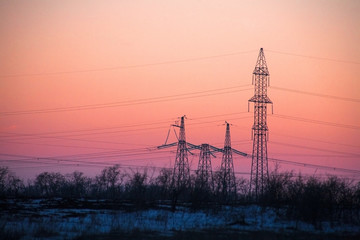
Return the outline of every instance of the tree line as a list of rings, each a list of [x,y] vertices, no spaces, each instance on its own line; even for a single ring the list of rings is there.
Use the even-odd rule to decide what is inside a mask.
[[[324,220],[328,220],[335,225],[337,221],[360,224],[360,182],[334,176],[328,176],[322,180],[316,176],[305,177],[300,174],[296,175],[292,172],[280,172],[276,170],[270,174],[264,192],[260,197],[256,198],[249,191],[249,181],[244,178],[237,178],[234,187],[235,191],[224,191],[224,183],[221,172],[214,172],[213,180],[211,185],[201,183],[195,174],[191,175],[190,180],[180,189],[174,187],[172,183],[172,170],[164,168],[156,174],[151,168],[140,171],[123,170],[119,165],[103,168],[100,174],[92,178],[86,176],[81,172],[76,171],[65,175],[58,172],[42,172],[33,179],[25,183],[6,167],[0,167],[0,199],[19,198],[60,198],[83,199],[106,199],[121,203],[125,201],[133,204],[135,210],[155,206],[159,204],[171,204],[174,210],[179,205],[185,205],[195,210],[202,209],[215,209],[224,205],[233,206],[251,204],[257,204],[263,207],[271,207],[288,219],[301,220],[315,224]]]

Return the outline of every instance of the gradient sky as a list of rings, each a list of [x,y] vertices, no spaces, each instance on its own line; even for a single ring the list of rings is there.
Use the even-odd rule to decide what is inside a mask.
[[[112,164],[169,167],[173,165],[176,148],[160,152],[147,150],[164,143],[170,125],[180,116],[187,115],[186,126],[187,141],[195,144],[208,143],[222,147],[225,131],[224,120],[232,123],[231,133],[234,148],[250,154],[252,150],[251,133],[253,104],[248,114],[248,100],[253,95],[252,74],[259,50],[263,46],[271,77],[271,84],[267,94],[274,103],[274,114],[268,117],[270,136],[268,147],[269,157],[293,161],[360,170],[360,93],[360,0],[242,1],[197,1],[193,0],[121,1],[32,1],[0,1],[0,165],[9,166],[19,177],[30,178],[43,171],[60,171],[64,173],[79,170],[91,175]],[[236,172],[250,172],[251,159],[234,156]],[[309,174],[325,172],[320,169],[281,164],[281,170],[301,171]],[[90,105],[90,109],[39,113],[33,110],[58,109]],[[197,165],[198,155],[188,157],[194,170]],[[221,155],[213,160],[213,169],[219,168]],[[168,142],[177,141],[172,131]],[[326,171],[332,174],[345,175],[339,171]],[[108,103],[119,103],[115,106],[100,105]],[[330,95],[323,98],[315,94]],[[270,161],[270,168],[274,169],[274,163]],[[297,93],[283,89],[302,91]],[[18,111],[29,111],[25,115]]]

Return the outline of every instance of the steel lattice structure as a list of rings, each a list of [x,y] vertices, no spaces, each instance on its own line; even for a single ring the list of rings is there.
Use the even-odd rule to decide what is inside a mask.
[[[185,129],[185,125],[184,120],[185,116],[182,116],[181,119],[180,126],[178,125],[174,125],[172,126],[179,127],[179,135],[177,147],[177,151],[176,155],[174,168],[173,172],[172,185],[174,188],[179,189],[183,187],[186,187],[189,182],[190,178],[190,169],[188,161],[188,153],[186,140]]]
[[[236,186],[234,170],[232,151],[231,145],[230,128],[230,124],[226,122],[226,130],[224,146],[220,173],[221,173],[222,183],[222,191],[223,195],[229,196],[230,195],[236,193]]]
[[[198,187],[203,188],[213,188],[213,179],[211,162],[211,158],[210,145],[208,144],[202,144],[199,158],[198,167],[196,174],[197,174],[196,180]]]
[[[251,171],[250,186],[250,191],[256,198],[260,195],[263,194],[265,185],[268,178],[268,167],[267,144],[268,137],[267,116],[267,104],[272,104],[272,102],[267,95],[267,88],[269,84],[269,73],[266,62],[264,54],[263,48],[261,48],[259,54],[253,74],[253,85],[255,85],[255,95],[248,101],[254,103],[254,123],[252,129],[253,144],[252,159]]]
[[[179,133],[178,142],[167,144],[167,141],[169,137],[170,128],[166,139],[165,144],[157,147],[157,149],[162,149],[177,146],[176,158],[173,172],[172,183],[171,183],[173,190],[180,192],[190,184],[190,169],[188,159],[188,152],[192,154],[189,150],[200,150],[200,154],[197,172],[196,181],[197,187],[203,188],[207,187],[214,188],[214,183],[211,162],[211,156],[216,157],[213,152],[223,152],[223,159],[221,169],[224,169],[224,178],[227,182],[225,183],[227,191],[231,190],[235,184],[235,180],[232,156],[232,153],[247,157],[247,154],[232,148],[231,149],[230,130],[229,124],[227,122],[227,127],[225,139],[225,145],[223,149],[218,148],[208,144],[195,145],[186,141],[185,130],[185,124],[184,122],[185,116],[182,115],[180,125],[177,123],[170,126],[179,128]]]

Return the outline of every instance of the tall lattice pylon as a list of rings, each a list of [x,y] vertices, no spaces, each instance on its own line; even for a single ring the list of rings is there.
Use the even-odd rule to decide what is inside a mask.
[[[272,101],[268,98],[267,93],[267,88],[269,84],[269,73],[266,62],[264,54],[263,48],[261,48],[259,54],[253,74],[253,85],[255,85],[255,95],[248,101],[254,103],[254,123],[252,129],[253,144],[252,159],[251,173],[250,186],[250,192],[257,198],[263,194],[265,185],[268,178],[268,167],[267,144],[268,137],[267,116],[267,104],[272,104]]]
[[[229,195],[234,195],[235,192],[236,194],[236,186],[234,170],[232,151],[231,144],[230,128],[230,124],[226,121],[226,132],[225,136],[224,149],[222,159],[220,172],[221,176],[221,190],[224,197],[231,196]]]
[[[196,181],[197,187],[202,188],[209,188],[213,189],[213,179],[211,161],[211,156],[210,148],[209,144],[202,144],[199,159],[198,168],[196,174],[197,174],[196,179]]]
[[[184,120],[185,116],[182,116],[181,119],[180,125],[174,125],[172,126],[179,127],[179,137],[178,141],[176,157],[175,162],[173,173],[172,184],[173,188],[178,189],[186,187],[189,183],[190,177],[190,169],[188,159],[186,138],[185,131],[185,124]]]

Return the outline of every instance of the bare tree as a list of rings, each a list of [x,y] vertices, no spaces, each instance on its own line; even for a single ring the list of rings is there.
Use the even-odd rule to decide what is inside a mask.
[[[113,166],[104,168],[99,176],[96,176],[95,181],[96,187],[97,185],[98,192],[103,193],[112,198],[115,198],[118,191],[117,191],[119,187],[122,183],[125,176],[121,174],[119,165],[115,165]]]
[[[91,179],[85,176],[84,175],[83,173],[78,171],[74,171],[73,173],[67,175],[67,195],[68,193],[71,197],[75,197],[77,198],[81,197],[85,197],[89,191],[90,186],[91,182]]]
[[[0,167],[0,197],[13,196],[18,196],[18,195],[24,188],[24,184],[22,180],[21,180],[17,177],[10,171],[8,167]]]
[[[47,197],[62,196],[63,192],[62,193],[63,188],[65,185],[65,178],[62,174],[58,173],[48,172],[43,172],[37,176],[35,182],[35,186],[38,190],[41,195]]]
[[[144,207],[146,203],[146,198],[147,180],[148,176],[146,171],[142,172],[144,173],[136,172],[131,176],[129,181],[126,185],[127,192],[129,193],[129,197],[131,201],[137,205],[137,207]]]

